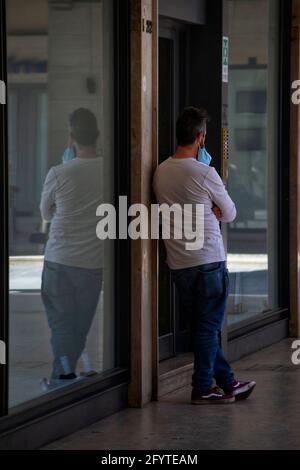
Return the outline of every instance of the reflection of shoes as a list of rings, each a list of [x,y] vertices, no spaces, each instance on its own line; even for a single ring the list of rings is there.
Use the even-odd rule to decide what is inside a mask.
[[[92,370],[91,370],[87,372],[80,372],[80,376],[83,377],[89,377],[94,376],[98,374],[96,371]]]
[[[41,378],[40,384],[44,392],[45,391],[54,390],[54,389],[59,387],[61,381],[58,379],[51,379],[43,378],[42,380]]]
[[[49,391],[64,387],[64,386],[73,384],[83,379],[82,378],[78,377],[74,374],[69,374],[69,376],[72,375],[75,377],[62,378],[61,377],[63,377],[62,374],[59,379],[51,379],[45,378],[41,379],[40,384],[44,392],[45,391]]]
[[[72,380],[77,378],[77,377],[75,373],[72,373],[68,374],[61,374],[59,377],[60,380]]]

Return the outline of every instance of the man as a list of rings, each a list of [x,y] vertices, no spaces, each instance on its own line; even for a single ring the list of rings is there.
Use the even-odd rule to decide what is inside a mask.
[[[153,186],[159,204],[178,204],[182,207],[186,204],[202,204],[204,208],[204,246],[197,250],[186,250],[186,238],[165,240],[168,266],[177,289],[180,303],[191,322],[193,338],[194,366],[192,381],[193,390],[191,398],[192,404],[215,403],[231,403],[238,399],[247,398],[256,386],[255,382],[240,382],[235,379],[232,371],[221,349],[219,338],[225,312],[229,286],[229,275],[226,267],[224,247],[219,222],[232,222],[236,216],[235,206],[215,169],[198,161],[197,157],[204,147],[208,117],[206,110],[190,107],[185,109],[177,121],[176,132],[178,145],[175,154],[162,163],[155,172]],[[175,221],[171,219],[171,234]],[[213,379],[215,379],[217,387],[213,387]]]
[[[42,277],[42,296],[52,334],[51,341],[54,358],[53,369],[51,379],[53,384],[64,383],[76,379],[76,365],[85,347],[87,335],[96,311],[102,284],[103,252],[102,242],[96,237],[96,209],[103,199],[101,179],[103,175],[102,160],[96,153],[96,145],[99,134],[96,118],[89,109],[79,108],[70,115],[70,145],[64,153],[64,163],[51,168],[44,183],[40,207],[42,218],[51,223],[49,239],[46,245],[44,267]]]

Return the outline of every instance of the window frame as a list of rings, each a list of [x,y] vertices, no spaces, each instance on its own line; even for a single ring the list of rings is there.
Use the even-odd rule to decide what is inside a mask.
[[[1,161],[0,184],[2,193],[0,199],[0,215],[2,219],[0,230],[0,298],[2,315],[0,317],[0,339],[5,341],[7,346],[6,366],[0,365],[0,433],[63,408],[75,402],[96,396],[101,392],[121,384],[129,383],[130,375],[130,283],[131,274],[130,265],[130,240],[114,241],[114,294],[116,301],[114,305],[115,321],[115,355],[117,367],[113,369],[102,373],[90,379],[88,385],[81,384],[47,394],[10,409],[8,408],[9,348],[9,264],[8,235],[9,205],[8,190],[9,183],[8,176],[8,131],[7,106],[0,106],[0,133]],[[130,201],[130,0],[114,0],[114,95],[115,99],[114,110],[114,132],[115,140],[114,177],[114,190],[116,207],[118,207],[118,199],[120,195],[126,195]],[[5,4],[7,0],[0,0],[0,79],[7,83],[6,12]]]

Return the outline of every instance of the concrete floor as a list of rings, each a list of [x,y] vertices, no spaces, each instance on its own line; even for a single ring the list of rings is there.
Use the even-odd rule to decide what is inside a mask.
[[[243,380],[254,379],[258,385],[249,400],[228,405],[212,406],[194,406],[189,403],[191,388],[188,386],[166,396],[158,402],[153,402],[141,409],[126,409],[70,436],[47,446],[47,449],[122,450],[138,450],[142,449],[155,450],[161,449],[170,450],[239,449],[300,449],[300,366],[293,365],[291,361],[291,340],[286,340],[232,364],[237,377]]]

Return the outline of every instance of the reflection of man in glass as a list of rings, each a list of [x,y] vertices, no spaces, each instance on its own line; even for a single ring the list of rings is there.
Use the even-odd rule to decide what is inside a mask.
[[[77,109],[70,117],[70,142],[69,153],[73,154],[73,158],[63,164],[51,168],[45,180],[40,207],[43,219],[51,222],[49,237],[46,247],[42,283],[42,296],[52,334],[51,341],[54,357],[52,379],[70,380],[76,378],[76,365],[85,347],[86,340],[98,303],[102,281],[102,244],[96,236],[96,208],[102,202],[101,167],[101,159],[96,156],[96,143],[99,133],[96,119],[93,113],[86,109]]]

